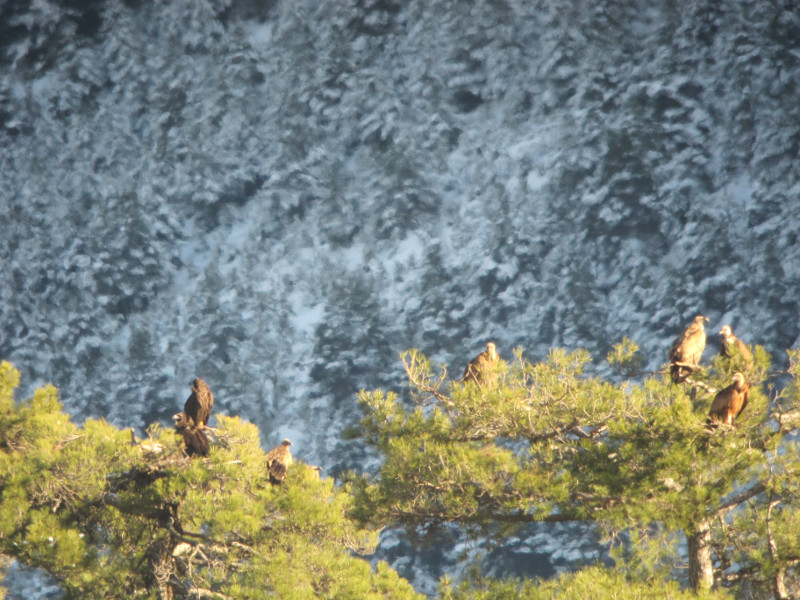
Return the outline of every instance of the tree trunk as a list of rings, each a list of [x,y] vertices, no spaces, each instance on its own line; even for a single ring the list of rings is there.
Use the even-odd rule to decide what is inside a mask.
[[[171,536],[159,539],[149,546],[147,553],[150,565],[150,569],[145,576],[148,584],[148,589],[157,589],[159,600],[173,600],[174,596],[174,591],[170,581],[174,571],[174,561],[169,550],[170,541]]]
[[[780,568],[775,576],[774,583],[774,598],[777,600],[787,600],[790,598],[785,582],[785,569]]]
[[[690,585],[694,591],[711,589],[714,583],[710,544],[711,540],[710,521],[702,521],[695,526],[694,531],[685,533],[688,545],[689,563],[689,579]]]
[[[768,542],[770,557],[775,562],[779,562],[777,545],[772,534],[771,521],[772,509],[781,502],[774,499],[774,494],[771,490],[769,498],[769,502],[766,515],[766,522]],[[785,582],[785,568],[779,568],[774,579],[774,598],[777,600],[788,600],[789,596]]]

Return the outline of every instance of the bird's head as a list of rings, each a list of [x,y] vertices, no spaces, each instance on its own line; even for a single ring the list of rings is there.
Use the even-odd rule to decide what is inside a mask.
[[[729,325],[724,325],[719,332],[719,335],[726,338],[732,335],[732,331]]]
[[[293,445],[289,439],[287,438],[282,441],[281,445],[286,447],[291,446]]]
[[[741,389],[746,383],[746,379],[742,372],[737,372],[733,374],[732,380],[735,385],[736,389]]]
[[[490,358],[490,359],[494,360],[497,356],[496,351],[496,347],[495,343],[491,342],[487,342],[487,352]]]

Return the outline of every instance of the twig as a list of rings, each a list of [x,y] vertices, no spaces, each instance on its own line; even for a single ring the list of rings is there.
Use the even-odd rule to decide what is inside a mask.
[[[261,556],[263,555],[251,547],[237,541],[231,541],[230,545],[241,549],[247,552],[256,556]]]
[[[699,387],[703,389],[707,392],[711,394],[716,394],[719,390],[709,385],[704,382],[692,379],[686,376],[683,381],[689,384],[694,387]],[[678,363],[672,363],[675,364],[680,364]]]
[[[195,596],[198,598],[221,598],[224,600],[233,600],[233,596],[228,596],[219,592],[203,588],[193,587],[187,588],[187,594]]]
[[[766,485],[760,482],[750,488],[732,497],[713,512],[717,514],[722,514],[730,511],[740,504],[751,498],[756,496],[766,490]]]

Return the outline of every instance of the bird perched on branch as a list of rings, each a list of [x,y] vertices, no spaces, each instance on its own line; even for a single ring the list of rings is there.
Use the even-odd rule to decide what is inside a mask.
[[[183,437],[187,455],[192,456],[198,455],[203,456],[208,455],[210,444],[204,429],[208,422],[214,403],[213,394],[205,382],[199,378],[195,378],[190,384],[192,392],[184,405],[184,411],[173,416],[176,432]]]
[[[214,405],[214,398],[212,392],[204,381],[200,378],[196,378],[189,384],[192,390],[191,394],[185,403],[183,412],[191,425],[203,426],[207,425]]]
[[[190,457],[197,455],[202,456],[207,456],[209,452],[210,446],[208,438],[203,429],[203,425],[195,425],[188,420],[184,412],[180,412],[173,416],[176,432],[183,437],[185,445],[185,452]]]
[[[266,461],[270,484],[278,485],[283,483],[289,468],[293,464],[293,459],[289,448],[292,444],[289,439],[284,439],[280,445],[270,451],[266,455]]]
[[[708,318],[698,314],[692,322],[673,343],[669,351],[668,357],[671,377],[674,383],[682,383],[690,373],[698,368],[700,359],[706,344],[706,336],[704,325]]]
[[[753,356],[744,342],[734,335],[730,326],[724,324],[719,333],[721,337],[720,350],[720,354],[724,357],[731,359],[737,355],[741,356],[746,366],[750,366],[753,362]]]
[[[469,381],[480,382],[484,380],[487,372],[490,369],[497,363],[499,357],[496,352],[496,345],[492,342],[488,342],[485,351],[480,354],[476,357],[468,364],[460,381],[465,382]]]
[[[736,372],[733,376],[731,384],[717,393],[713,401],[710,409],[709,416],[706,422],[709,428],[714,428],[719,423],[733,425],[736,418],[741,414],[748,404],[749,398],[749,387],[742,373]]]

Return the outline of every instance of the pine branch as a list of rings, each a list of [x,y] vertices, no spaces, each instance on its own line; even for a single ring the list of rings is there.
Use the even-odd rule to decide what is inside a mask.
[[[800,409],[795,409],[788,412],[782,412],[778,414],[779,432],[782,436],[791,432],[800,427]]]
[[[531,445],[555,439],[561,439],[566,435],[573,435],[579,439],[593,439],[607,430],[606,419],[597,424],[582,424],[573,419],[569,424],[546,431],[535,431],[530,428],[527,432],[523,430],[515,434],[528,440]],[[442,441],[453,442],[467,442],[488,441],[509,435],[507,429],[498,425],[493,427],[491,423],[486,423],[482,428],[473,428],[471,432],[460,435],[453,435],[449,432],[442,435]]]
[[[800,409],[793,409],[787,412],[776,411],[777,415],[778,429],[768,434],[753,444],[764,452],[767,448],[774,437],[782,438],[800,428]]]
[[[687,383],[693,387],[699,387],[706,391],[707,393],[712,394],[716,394],[719,390],[701,381],[693,379],[687,376],[683,380],[683,382]],[[677,365],[681,365],[683,363],[672,363]]]
[[[440,389],[446,379],[447,372],[444,368],[439,378],[433,385],[426,383],[429,378],[420,376],[416,367],[417,361],[413,360],[407,360],[405,356],[402,359],[402,363],[409,380],[415,389],[431,396],[449,407],[452,403],[449,397],[441,392]]]
[[[778,551],[772,529],[772,509],[780,502],[774,498],[774,492],[770,492],[769,501],[766,514],[766,528],[768,547],[770,557],[773,562],[778,562]],[[776,600],[788,600],[789,596],[786,587],[785,579],[786,571],[786,567],[779,567],[774,576],[774,592]]]
[[[715,510],[713,511],[713,515],[720,515],[731,511],[744,502],[762,493],[766,490],[766,484],[759,482],[754,485],[750,488],[739,493],[733,496]]]
[[[198,598],[220,598],[224,600],[233,600],[233,597],[211,590],[203,588],[195,587],[190,587],[186,590],[189,596],[194,596]]]

